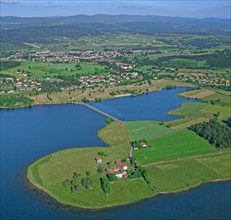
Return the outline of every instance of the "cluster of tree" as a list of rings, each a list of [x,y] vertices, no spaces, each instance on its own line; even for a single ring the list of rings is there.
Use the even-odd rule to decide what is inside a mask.
[[[163,88],[167,89],[175,89],[176,87],[176,85],[168,85]]]
[[[15,107],[17,105],[27,106],[31,106],[33,101],[33,100],[27,97],[21,96],[9,95],[11,96],[0,96],[0,106],[7,107]]]
[[[100,165],[97,169],[97,173],[103,173],[103,167],[101,166]]]
[[[61,81],[57,81],[53,82],[47,81],[42,81],[41,87],[42,91],[42,92],[49,93],[57,92],[61,92],[61,88],[72,87],[70,86],[76,85],[80,85],[80,83],[78,79],[78,77],[74,76],[60,76],[56,77],[63,80]]]
[[[131,179],[142,178],[140,177],[144,178],[145,181],[147,181],[147,173],[144,167],[139,166],[135,166],[135,169],[133,171],[129,171],[128,174],[128,179]]]
[[[197,55],[191,56],[187,55],[169,56],[161,57],[155,60],[153,60],[146,58],[147,60],[143,60],[143,62],[145,61],[145,63],[149,64],[149,63],[153,65],[160,66],[170,67],[179,68],[183,67],[192,69],[197,68],[205,69],[209,68],[214,67],[228,68],[231,67],[230,59],[231,51],[229,50],[225,50],[221,51],[215,51],[214,53],[210,54]],[[206,61],[205,65],[201,65],[198,63],[196,61]],[[192,62],[190,61],[194,61],[196,62]],[[180,62],[175,62],[178,61]]]
[[[105,152],[101,151],[99,151],[98,154],[100,156],[107,156]]]
[[[75,172],[73,174],[73,178],[71,180],[67,179],[63,181],[62,185],[64,186],[62,187],[69,188],[70,188],[70,190],[72,193],[80,190],[80,186],[81,185],[77,184],[77,180],[81,175],[81,173]]]
[[[75,192],[79,190],[80,190],[80,186],[77,182],[77,180],[81,177],[81,173],[75,172],[74,171],[72,179],[68,179],[64,180],[62,184],[64,188],[69,188],[71,192]],[[81,184],[84,188],[88,189],[92,188],[92,182],[89,178],[90,174],[91,175],[90,171],[87,171],[86,174],[87,177],[85,177],[81,180]]]
[[[90,102],[88,101],[90,100],[85,97],[84,97],[80,100],[85,103],[88,102]]]
[[[113,118],[107,117],[106,119],[106,123],[107,125],[111,124],[114,120]]]
[[[3,81],[6,81],[5,78],[9,77],[9,75],[2,73],[0,73],[0,78],[3,78]],[[16,80],[15,76],[10,76],[12,78],[15,80]]]
[[[87,177],[86,177],[82,179],[81,183],[84,188],[88,189],[92,188],[92,181]]]
[[[110,183],[108,179],[104,177],[102,178],[100,178],[100,182],[102,190],[106,193],[109,193],[110,191]]]
[[[230,148],[231,146],[231,128],[225,125],[218,121],[213,119],[208,122],[199,123],[191,126],[188,128],[190,129],[197,133],[200,136],[206,139],[212,144],[213,144],[218,148]]]
[[[226,122],[229,127],[231,127],[231,117],[229,118],[228,118]]]
[[[106,175],[109,181],[112,182],[116,181],[118,178],[113,174],[108,174]]]
[[[97,98],[96,96],[95,101],[96,102],[101,102],[103,100],[101,98]]]
[[[17,61],[0,61],[0,71],[5,70],[19,66],[21,63]]]

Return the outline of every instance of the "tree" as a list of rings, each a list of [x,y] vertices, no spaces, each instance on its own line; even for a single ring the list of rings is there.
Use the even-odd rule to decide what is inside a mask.
[[[92,187],[92,181],[88,178],[83,178],[81,182],[84,188],[85,187],[87,189],[88,189]]]
[[[100,165],[97,170],[97,173],[103,173],[103,169]]]
[[[114,121],[114,119],[109,117],[107,117],[106,120],[106,122],[108,125]]]
[[[80,177],[81,175],[81,173],[75,172],[74,171],[73,178],[74,179],[76,179]]]
[[[118,179],[114,174],[107,174],[107,177],[110,182],[112,182]]]
[[[90,171],[86,171],[86,176],[88,176],[88,178],[91,174],[91,172]]]
[[[102,189],[105,193],[109,193],[110,191],[110,183],[108,179],[104,177],[105,178],[100,178],[101,187]]]

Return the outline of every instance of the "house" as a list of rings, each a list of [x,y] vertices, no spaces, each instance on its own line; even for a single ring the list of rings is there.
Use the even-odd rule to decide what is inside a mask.
[[[116,172],[115,175],[116,177],[120,179],[120,178],[124,178],[124,177],[126,174],[127,176],[126,171],[122,171],[120,172]]]
[[[106,171],[108,174],[113,174],[114,173],[114,169],[112,168],[107,168]]]
[[[141,147],[146,148],[147,146],[148,145],[143,142],[141,142],[140,145]]]
[[[98,163],[102,163],[102,159],[100,157],[96,157],[98,158],[95,158],[97,164]]]
[[[124,170],[127,170],[128,169],[127,165],[123,163],[119,160],[116,160],[116,164],[121,168]]]

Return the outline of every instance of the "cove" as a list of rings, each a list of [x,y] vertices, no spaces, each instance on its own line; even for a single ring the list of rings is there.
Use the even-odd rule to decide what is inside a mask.
[[[226,195],[230,195],[231,181],[227,182],[206,184],[193,190],[177,194],[163,195],[134,204],[127,206],[93,212],[80,209],[74,209],[60,205],[36,191],[31,190],[28,186],[24,176],[26,168],[34,161],[45,155],[49,154],[62,149],[79,146],[106,146],[97,136],[97,131],[105,126],[105,117],[104,117],[85,107],[80,105],[45,105],[28,108],[13,110],[1,110],[0,115],[1,131],[0,135],[1,153],[1,219],[113,219],[117,218],[122,219],[185,219],[204,219],[210,215],[219,219],[229,219],[230,200]],[[216,206],[213,204],[209,201],[216,201]],[[139,97],[128,97],[134,100]],[[186,101],[182,98],[182,102]]]

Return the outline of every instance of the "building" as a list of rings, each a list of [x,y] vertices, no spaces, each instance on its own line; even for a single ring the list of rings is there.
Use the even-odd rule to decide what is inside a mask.
[[[95,158],[97,164],[98,163],[102,163],[102,159],[100,157],[96,157],[98,158]]]
[[[126,170],[128,169],[127,165],[123,163],[119,160],[116,160],[116,163],[121,169]]]

